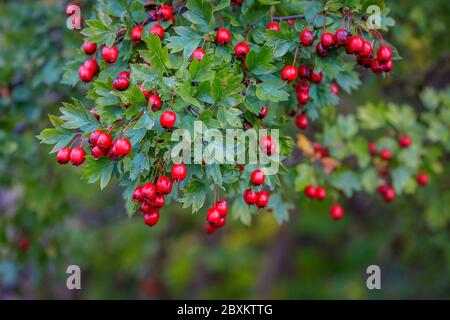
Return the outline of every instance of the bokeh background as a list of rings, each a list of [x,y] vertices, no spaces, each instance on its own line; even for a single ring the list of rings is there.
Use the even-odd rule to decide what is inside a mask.
[[[346,203],[346,217],[339,224],[323,218],[323,212],[313,209],[309,212],[291,211],[291,221],[279,227],[271,215],[258,215],[250,228],[230,219],[225,229],[212,237],[203,233],[203,219],[175,205],[164,211],[168,218],[161,221],[157,228],[148,229],[139,218],[128,219],[124,210],[120,187],[113,183],[101,193],[97,185],[89,185],[82,181],[76,168],[55,166],[54,155],[48,155],[49,147],[38,143],[35,137],[48,123],[47,113],[56,114],[61,101],[73,96],[83,99],[84,87],[69,88],[62,77],[64,64],[81,45],[82,35],[66,28],[64,11],[66,2],[57,0],[40,1],[1,1],[0,9],[0,299],[65,299],[254,298],[296,299],[435,298],[450,298],[450,188],[448,154],[443,176],[433,178],[433,188],[421,196],[407,196],[389,205],[363,195],[357,195]],[[414,106],[418,112],[424,109],[418,96],[426,86],[443,91],[450,83],[450,39],[448,35],[450,10],[450,2],[446,0],[412,1],[387,1],[396,24],[386,38],[397,46],[404,59],[396,63],[394,75],[384,79],[362,72],[363,87],[350,96],[342,95],[340,106],[344,112],[353,112],[357,106],[372,101],[387,101]],[[366,267],[377,263],[382,269],[382,290],[369,291],[366,287]],[[72,264],[79,265],[82,271],[82,290],[69,291],[66,287],[66,267]],[[84,17],[89,16],[94,1],[81,1]]]

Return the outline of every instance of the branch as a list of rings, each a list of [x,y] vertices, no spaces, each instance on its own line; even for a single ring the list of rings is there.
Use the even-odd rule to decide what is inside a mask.
[[[305,19],[305,18],[304,14],[300,14],[296,15],[286,16],[272,17],[273,22],[274,21],[289,20],[301,19]]]

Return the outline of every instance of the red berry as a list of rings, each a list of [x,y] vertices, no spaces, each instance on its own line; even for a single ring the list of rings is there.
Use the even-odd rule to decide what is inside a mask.
[[[272,140],[271,136],[267,135],[260,140],[260,148],[262,152],[270,156],[271,155],[276,152],[276,143]]]
[[[119,157],[119,156],[116,151],[115,143],[112,143],[111,148],[110,146],[109,150],[107,154],[107,158],[108,157],[113,160],[117,160]]]
[[[304,190],[304,194],[309,198],[311,198],[311,199],[315,197],[316,193],[316,188],[312,185],[307,185]]]
[[[257,193],[253,192],[250,188],[248,189],[246,189],[243,194],[244,201],[249,205],[252,205],[256,203],[257,197]]]
[[[342,29],[338,29],[335,33],[335,37],[336,43],[338,46],[345,46],[350,35],[350,34],[347,30],[340,28]]]
[[[380,155],[381,159],[386,160],[388,161],[392,159],[392,154],[390,150],[385,148],[383,148],[382,150],[381,148]]]
[[[234,49],[235,55],[240,59],[245,59],[246,56],[250,50],[250,48],[247,43],[243,42],[238,42],[240,43],[237,43]]]
[[[95,74],[93,71],[85,67],[85,65],[83,65],[79,67],[78,72],[79,78],[84,82],[90,82],[94,78]]]
[[[300,42],[305,46],[309,46],[313,43],[314,39],[313,33],[310,30],[306,29],[300,32]]]
[[[317,73],[316,74],[312,68],[310,76],[312,82],[317,83],[317,84],[321,82],[323,77],[323,72],[321,71]]]
[[[280,27],[278,23],[276,22],[270,22],[266,25],[266,29],[269,30],[278,31],[276,32],[280,31]]]
[[[170,111],[165,111],[161,114],[160,119],[160,123],[162,127],[166,129],[169,129],[173,128],[177,118],[176,114],[173,111],[169,110]]]
[[[91,55],[95,53],[97,49],[97,45],[96,43],[92,43],[88,41],[85,41],[83,44],[83,50],[87,55]]]
[[[384,194],[384,199],[386,202],[390,202],[394,200],[396,196],[396,192],[395,191],[392,187],[388,186]]]
[[[416,178],[417,182],[420,186],[424,186],[428,184],[429,179],[427,174],[423,173],[419,173]]]
[[[153,208],[152,204],[146,201],[143,201],[141,204],[140,209],[142,213],[147,214],[145,213],[149,213],[151,212]]]
[[[303,65],[298,68],[298,72],[299,76],[303,79],[309,79],[311,72],[310,68],[308,66],[304,65]]]
[[[214,225],[214,226],[216,229],[220,228],[224,226],[226,222],[226,220],[225,216],[222,216],[219,221],[219,222]]]
[[[388,184],[382,184],[377,187],[377,189],[378,193],[383,196],[390,187]]]
[[[159,95],[155,93],[152,93],[148,98],[148,105],[151,106],[152,111],[156,111],[161,109],[162,105],[162,103],[161,99]]]
[[[381,46],[380,46],[377,53],[377,57],[378,61],[382,62],[387,62],[391,60],[392,60],[392,50],[389,46],[383,45]]]
[[[139,44],[141,41],[141,39],[143,28],[144,27],[140,26],[136,25],[138,26],[134,26],[131,31],[131,39],[133,44]]]
[[[61,164],[66,164],[68,163],[70,159],[71,151],[69,148],[61,148],[58,152],[56,158],[57,162]]]
[[[304,79],[302,79],[296,83],[295,88],[297,95],[297,99],[299,102],[299,103],[304,104],[299,101],[307,101],[305,102],[306,104],[309,99],[309,84],[308,80]],[[308,94],[302,97],[298,97],[298,94],[303,91],[305,94]]]
[[[163,27],[159,24],[156,24],[152,26],[150,30],[150,33],[155,35],[157,36],[161,39],[165,38],[164,37],[165,32]]]
[[[198,48],[194,50],[191,56],[191,59],[194,60],[201,61],[206,53],[202,48]]]
[[[84,149],[81,147],[77,147],[73,149],[70,154],[70,160],[73,165],[78,166],[82,164],[85,160],[86,153]]]
[[[145,214],[144,217],[144,223],[147,225],[151,227],[157,224],[159,220],[159,211],[156,209],[152,209],[150,212]]]
[[[129,154],[131,152],[132,148],[131,142],[126,138],[121,138],[117,140],[115,144],[115,151],[118,156],[125,156]]]
[[[373,59],[371,60],[371,64],[370,66],[373,72],[377,74],[382,73],[384,69],[382,64],[380,63],[378,59]]]
[[[171,179],[166,176],[159,176],[156,183],[156,189],[159,194],[169,194],[172,190],[172,183]]]
[[[214,207],[219,212],[222,217],[226,217],[228,213],[228,205],[226,201],[224,200],[219,200],[215,202]]]
[[[216,41],[219,45],[224,45],[230,42],[231,40],[231,35],[229,31],[225,28],[221,28],[217,30]]]
[[[85,60],[84,67],[86,68],[92,72],[93,74],[97,73],[98,69],[98,64],[96,60],[94,59],[90,59],[86,61]]]
[[[143,187],[142,186],[138,186],[133,192],[132,197],[133,201],[136,203],[143,201],[143,197],[142,192]]]
[[[185,165],[186,164],[180,163],[182,164],[173,164],[171,171],[171,175],[173,180],[176,181],[183,181],[186,177],[187,173],[187,169]]]
[[[148,15],[148,19],[151,21],[156,21],[158,19],[158,15],[156,10],[152,10],[150,11],[149,11]]]
[[[324,32],[321,37],[321,43],[324,47],[329,48],[327,47],[332,47],[335,43],[335,39],[334,35],[328,32]]]
[[[114,63],[117,59],[119,54],[119,50],[114,46],[110,47],[110,48],[105,46],[102,50],[102,56],[104,60],[108,63]]]
[[[348,53],[354,54],[358,54],[363,50],[364,40],[359,36],[352,36],[348,38],[346,48]]]
[[[286,81],[291,82],[294,80],[298,77],[298,72],[297,68],[293,65],[288,65],[284,67],[283,68],[281,72],[281,78],[284,80],[288,80]]]
[[[129,71],[123,71],[118,74],[118,79],[119,77],[123,77],[129,79],[130,79],[131,75]]]
[[[101,157],[105,156],[105,154],[104,150],[103,150],[97,146],[94,146],[91,151],[91,153],[93,156],[93,157],[97,159]]]
[[[331,207],[330,212],[331,218],[334,220],[339,220],[343,217],[344,213],[344,209],[338,204],[335,204]]]
[[[97,141],[99,136],[104,133],[103,131],[99,130],[95,130],[90,134],[89,139],[89,143],[91,147],[93,147],[97,145]]]
[[[153,183],[149,182],[149,183],[144,184],[142,190],[142,195],[149,200],[152,201],[155,199],[157,193],[155,185]]]
[[[366,58],[371,56],[372,54],[372,46],[370,42],[368,41],[363,41],[363,47],[360,53],[359,52],[359,57],[361,57]]]
[[[264,183],[265,177],[264,173],[262,170],[256,169],[258,170],[254,170],[251,175],[251,183],[254,185],[261,185]]]
[[[383,71],[387,73],[392,71],[393,69],[393,61],[391,60],[388,61],[382,64],[383,70]]]
[[[320,187],[316,188],[316,190],[315,195],[316,199],[321,200],[325,199],[327,194],[326,195],[326,191],[325,188]]]
[[[369,153],[373,156],[375,156],[377,152],[377,145],[374,143],[369,143],[368,146]]]
[[[113,85],[114,89],[121,91],[122,91],[128,88],[130,81],[128,78],[124,77],[119,77],[115,79],[114,78]]]
[[[329,52],[327,48],[323,46],[321,42],[319,42],[316,47],[316,53],[321,57],[325,57],[329,55]]]
[[[267,192],[263,190],[257,193],[257,198],[255,203],[257,207],[262,208],[266,207],[268,203],[269,199],[269,196]]]
[[[100,133],[97,139],[97,146],[104,150],[109,150],[107,149],[111,148],[112,142],[112,138],[110,134],[108,133]]]
[[[309,121],[306,115],[302,114],[301,114],[297,116],[295,120],[295,123],[298,128],[303,130],[309,127]]]
[[[213,234],[217,231],[217,227],[214,225],[207,223],[206,222],[205,229],[206,233],[209,234]]]
[[[28,250],[30,245],[30,240],[25,236],[20,237],[20,238],[18,242],[18,246],[20,250],[24,252]]]
[[[232,0],[231,2],[237,5],[242,5],[244,0]]]
[[[152,206],[155,208],[159,208],[158,209],[163,207],[165,203],[165,196],[162,194],[157,194],[155,198],[152,202]]]
[[[140,83],[138,86],[140,90],[143,94],[147,100],[148,100],[151,94],[152,93],[148,90],[145,90],[143,87],[143,83]]]
[[[411,145],[412,141],[411,137],[407,135],[405,135],[401,137],[400,136],[399,143],[402,148],[407,148]]]
[[[215,224],[219,222],[221,218],[221,216],[219,212],[216,208],[211,208],[207,211],[206,218],[207,222],[212,223],[210,224]]]
[[[340,92],[339,86],[335,83],[331,83],[330,86],[330,90],[332,93],[333,94],[337,96],[339,95],[339,90]]]
[[[163,5],[165,6],[161,6],[158,10],[157,13],[160,18],[164,20],[171,20],[169,19],[173,18],[173,9],[171,6]]]
[[[267,116],[268,112],[268,107],[264,106],[262,107],[261,108],[259,114],[259,118],[262,119],[263,119]]]

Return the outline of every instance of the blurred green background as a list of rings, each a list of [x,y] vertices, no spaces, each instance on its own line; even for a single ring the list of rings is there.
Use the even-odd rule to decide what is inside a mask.
[[[422,195],[404,197],[389,205],[363,195],[358,195],[346,203],[346,218],[339,223],[323,218],[323,209],[304,212],[292,211],[292,221],[279,227],[271,215],[258,215],[251,228],[230,220],[226,228],[212,237],[203,233],[203,220],[176,205],[164,210],[165,219],[154,229],[147,228],[138,217],[127,219],[120,190],[114,183],[101,193],[97,185],[89,185],[81,180],[76,168],[57,166],[47,146],[40,145],[35,137],[48,123],[47,113],[56,113],[60,102],[71,96],[83,97],[83,85],[74,90],[61,82],[64,64],[81,44],[82,35],[65,27],[64,1],[47,1],[0,2],[0,150],[0,299],[73,298],[105,299],[190,298],[360,299],[371,298],[450,298],[450,247],[449,243],[450,201],[436,205],[436,194],[446,195],[440,199],[450,199],[448,155],[442,177],[434,177],[433,185]],[[446,0],[430,1],[386,1],[397,24],[385,38],[397,46],[403,59],[396,63],[394,75],[383,79],[362,72],[363,87],[350,96],[343,96],[339,107],[345,112],[353,112],[357,106],[370,101],[388,101],[411,104],[419,113],[423,108],[418,95],[426,86],[441,90],[450,83],[450,39],[448,35],[450,2]],[[369,291],[366,287],[366,267],[374,263],[382,268],[382,290]],[[72,264],[79,265],[82,271],[82,290],[66,290],[66,267]],[[81,1],[84,16],[89,16],[93,1]]]

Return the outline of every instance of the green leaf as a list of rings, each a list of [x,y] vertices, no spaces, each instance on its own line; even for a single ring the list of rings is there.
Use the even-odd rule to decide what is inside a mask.
[[[167,47],[172,51],[170,52],[175,53],[183,51],[183,58],[186,60],[190,58],[194,50],[198,47],[202,40],[202,35],[194,31],[192,28],[188,27],[180,26],[182,27],[175,27],[174,30],[177,36],[172,36],[167,38],[167,43],[168,41]]]
[[[64,121],[63,128],[70,129],[79,129],[83,131],[91,131],[96,129],[98,125],[97,121],[95,119],[92,115],[80,101],[73,99],[73,104],[63,102],[63,107],[60,108],[62,115],[60,118]]]
[[[52,152],[60,151],[59,150],[69,144],[71,140],[75,137],[76,133],[71,131],[60,128],[47,128],[43,130],[37,137],[41,143],[48,144],[55,144]]]
[[[404,167],[399,167],[392,170],[391,171],[392,180],[392,184],[395,190],[398,194],[401,194],[408,184],[409,183],[411,182],[413,173],[408,169]]]
[[[204,32],[208,32],[214,28],[214,17],[212,13],[212,5],[210,1],[198,0],[188,0],[186,5],[189,10],[184,13],[183,16],[184,17],[199,28],[200,31]]]
[[[232,216],[234,220],[235,220],[239,219],[243,224],[249,226],[251,223],[252,218],[251,216],[252,214],[248,205],[246,205],[242,199],[242,197],[238,197],[233,203],[231,207]]]
[[[145,171],[149,170],[150,168],[149,159],[148,155],[141,152],[139,152],[135,154],[130,163],[130,180],[134,181],[135,180]]]
[[[258,52],[252,50],[247,54],[246,61],[247,69],[253,73],[253,74],[258,75],[267,74],[272,72],[275,70],[275,66],[271,64],[274,58],[274,52],[273,48],[272,48],[267,45],[263,45]]]
[[[197,180],[193,180],[185,187],[184,191],[183,196],[179,201],[183,204],[183,208],[187,208],[192,206],[192,213],[196,212],[203,207],[206,197],[206,186],[201,181]]]
[[[228,124],[232,127],[242,127],[242,118],[241,120],[240,116],[242,113],[242,111],[236,108],[232,108],[224,109],[226,108],[222,108],[218,110],[217,117],[223,128],[224,127]]]
[[[147,51],[141,50],[139,52],[141,57],[147,62],[151,64],[150,68],[155,72],[157,77],[161,79],[163,76],[163,74],[167,72],[166,65],[168,64],[169,56],[167,47],[162,47],[161,41],[159,37],[155,35],[150,33],[151,34],[146,34],[142,37],[146,44],[148,49]]]
[[[86,160],[84,167],[83,174],[84,178],[88,180],[88,183],[94,183],[100,180],[100,186],[102,190],[106,187],[110,180],[115,166],[115,162],[105,157],[104,158],[100,158],[96,160],[89,156]]]
[[[293,209],[294,205],[291,203],[282,199],[280,193],[276,193],[271,195],[269,201],[268,206],[273,209],[274,215],[276,220],[278,224],[281,224],[286,221],[289,221],[289,210]]]
[[[261,83],[256,86],[256,95],[259,99],[274,102],[284,101],[288,100],[289,94],[283,89],[287,86],[282,80],[276,79],[278,80],[268,80]]]
[[[332,175],[331,184],[335,187],[343,191],[347,197],[351,197],[354,192],[358,192],[362,190],[362,186],[359,178],[357,174],[353,172],[349,171],[341,171],[343,172],[338,172]]]
[[[337,124],[339,128],[342,137],[346,138],[350,138],[354,136],[358,131],[358,127],[355,116],[352,114],[345,116],[340,114],[337,118]]]
[[[310,184],[314,184],[315,182],[313,167],[309,164],[303,163],[304,164],[299,164],[296,168],[297,175],[296,176],[294,183],[296,192],[303,192],[305,187]]]

